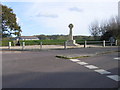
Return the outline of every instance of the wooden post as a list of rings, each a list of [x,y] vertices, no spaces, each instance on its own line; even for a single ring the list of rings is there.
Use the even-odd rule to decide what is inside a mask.
[[[103,47],[105,47],[105,40],[103,40]]]

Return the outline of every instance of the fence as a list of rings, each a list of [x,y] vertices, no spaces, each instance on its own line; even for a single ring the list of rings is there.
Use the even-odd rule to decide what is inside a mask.
[[[17,50],[15,49],[20,50],[33,50],[37,49],[37,50],[52,49],[61,49],[76,48],[83,48],[96,47],[100,47],[113,46],[117,46],[117,40],[114,42],[107,41],[103,40],[104,41],[78,41],[77,43],[81,45],[75,46],[68,46],[67,44],[68,42],[67,41],[63,42],[58,42],[60,43],[56,42],[53,42],[49,45],[45,44],[47,43],[41,42],[40,41],[39,45],[31,45],[27,44],[27,46],[25,42],[22,42],[20,46],[13,46],[15,45],[12,46],[11,42],[8,43],[8,47],[2,47],[2,49]]]
[[[84,48],[91,47],[100,47],[113,46],[117,46],[117,40],[114,42],[107,41],[103,40],[104,41],[89,41],[77,42],[78,43],[85,46],[84,47]]]

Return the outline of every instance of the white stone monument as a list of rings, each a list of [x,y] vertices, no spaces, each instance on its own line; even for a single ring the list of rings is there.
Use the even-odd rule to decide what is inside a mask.
[[[74,28],[73,24],[69,24],[68,28],[69,27],[70,28],[70,32],[68,37],[67,44],[69,46],[77,46],[80,45],[76,43],[74,39],[73,41],[73,36],[72,32],[73,26]]]

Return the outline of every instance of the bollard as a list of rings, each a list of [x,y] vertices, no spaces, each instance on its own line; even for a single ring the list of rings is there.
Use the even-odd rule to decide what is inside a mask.
[[[117,47],[117,41],[116,39],[115,44]]]
[[[110,45],[113,46],[113,43],[111,41]]]
[[[67,49],[67,41],[65,41],[64,44],[64,49]]]
[[[42,49],[42,42],[40,42],[40,49]]]
[[[88,47],[87,46],[87,41],[85,41],[84,44],[84,48]]]
[[[23,42],[22,45],[22,50],[23,50],[25,46],[25,42]]]
[[[103,40],[103,47],[105,47],[105,40]]]
[[[9,42],[8,49],[11,49],[11,42]]]

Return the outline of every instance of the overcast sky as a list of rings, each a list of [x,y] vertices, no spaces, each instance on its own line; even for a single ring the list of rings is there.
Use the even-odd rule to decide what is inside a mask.
[[[69,33],[69,29],[68,26],[71,22],[74,26],[73,31],[73,35],[90,35],[89,28],[88,28],[92,21],[99,20],[97,21],[101,22],[110,18],[113,16],[119,15],[118,14],[118,1],[120,0],[65,0],[67,1],[59,0],[49,0],[49,3],[48,0],[27,0],[21,1],[23,0],[9,0],[9,3],[8,0],[3,0],[5,1],[1,3],[5,5],[6,5],[14,10],[14,12],[17,16],[18,20],[17,21],[20,25],[22,29],[22,35],[27,36],[32,35],[47,34],[45,35],[61,34],[65,34],[65,35]],[[24,2],[25,1],[27,2]]]

